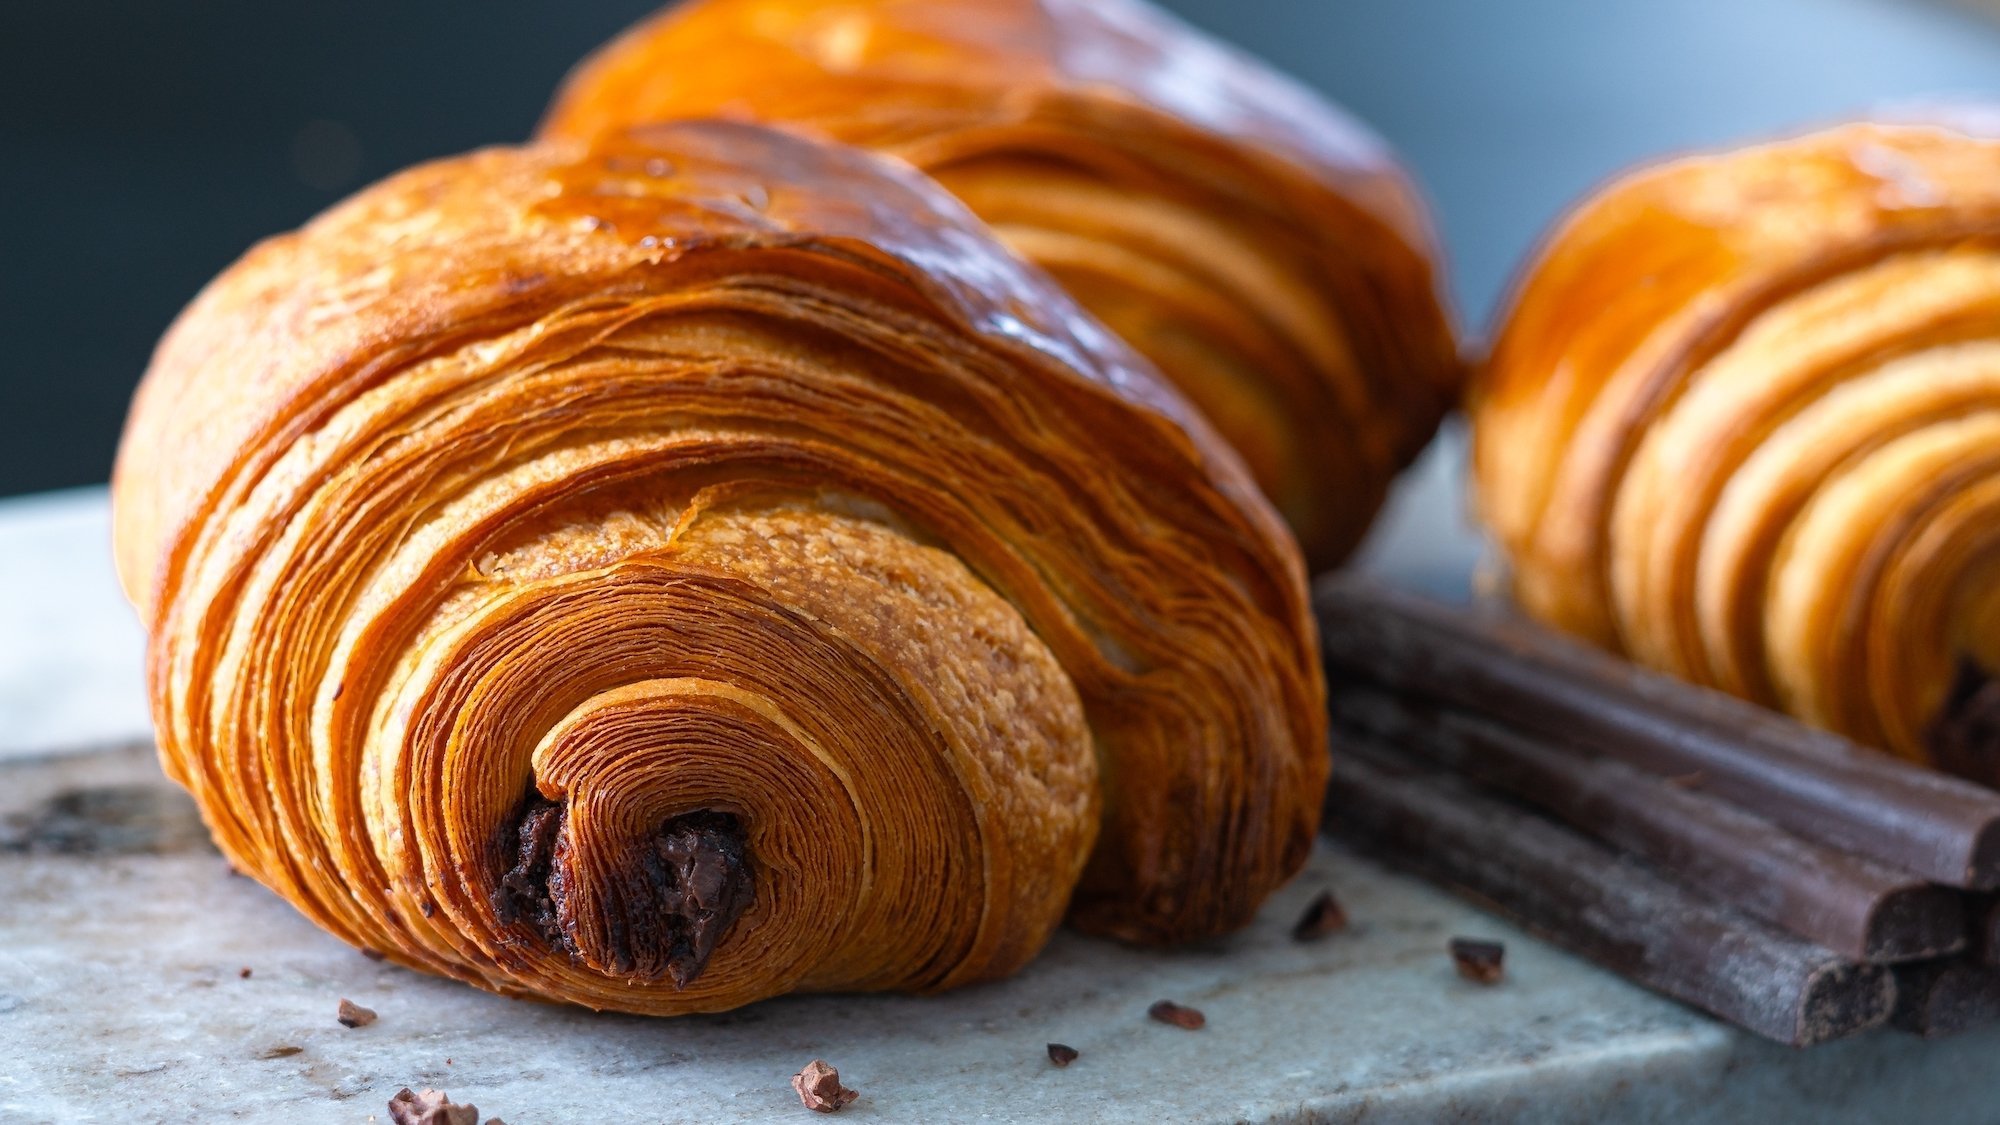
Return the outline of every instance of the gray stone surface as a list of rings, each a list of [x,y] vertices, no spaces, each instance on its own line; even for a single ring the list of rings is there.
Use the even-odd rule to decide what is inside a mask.
[[[1759,1041],[1577,961],[1435,891],[1328,848],[1242,935],[1196,948],[1144,953],[1064,933],[1017,979],[938,997],[793,997],[714,1017],[654,1022],[511,1001],[367,959],[314,928],[254,882],[230,875],[143,744],[136,633],[100,558],[105,520],[99,495],[0,505],[0,725],[13,736],[0,744],[0,1122],[386,1121],[385,1100],[402,1086],[437,1086],[513,1123],[807,1121],[787,1078],[812,1057],[826,1057],[863,1096],[840,1119],[888,1121],[1470,1121],[1605,1122],[1994,1120],[2000,1028],[1933,1044],[1886,1032],[1800,1053]],[[1370,554],[1372,567],[1435,589],[1461,588],[1470,556],[1446,460],[1418,473]],[[1458,980],[1443,949],[1451,935],[1498,937],[1509,945],[1507,981],[1487,989]],[[1354,921],[1349,931],[1308,946],[1291,942],[1287,930],[1315,892],[1334,888]],[[1146,1020],[1146,1006],[1165,997],[1203,1009],[1209,1028],[1191,1033]],[[350,1031],[333,1019],[343,996],[380,1012],[379,1023]],[[1045,1060],[1050,1040],[1078,1047],[1083,1058],[1064,1071]],[[124,747],[85,748],[124,735]]]
[[[110,554],[108,512],[102,489],[84,489],[0,501],[0,755],[82,746],[149,731],[142,679],[143,634],[117,586]]]

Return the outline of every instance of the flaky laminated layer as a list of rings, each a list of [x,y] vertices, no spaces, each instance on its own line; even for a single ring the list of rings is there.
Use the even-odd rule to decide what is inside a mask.
[[[673,7],[628,33],[577,69],[543,126],[548,136],[593,137],[649,121],[713,115],[769,121],[893,153],[922,167],[972,207],[1008,245],[1051,272],[1083,305],[1149,358],[1215,422],[1298,532],[1315,566],[1337,563],[1366,529],[1394,472],[1425,444],[1457,392],[1459,372],[1450,328],[1434,288],[1435,250],[1423,206],[1379,138],[1305,89],[1146,5],[1125,0],[702,0]]]
[[[2000,139],[1973,114],[1855,125],[1738,151],[1675,161],[1616,181],[1559,227],[1523,281],[1475,392],[1475,459],[1480,511],[1508,553],[1516,595],[1538,616],[1676,674],[1735,692],[1908,757],[1936,758],[1930,738],[1958,669],[2000,667],[2000,602],[1993,579],[2000,545]],[[1952,768],[1995,777],[1994,765],[1953,761]]]
[[[737,124],[668,127],[597,145],[492,150],[404,172],[249,254],[206,289],[168,333],[135,403],[113,484],[119,573],[151,632],[150,683],[163,754],[232,859],[345,940],[497,990],[654,1014],[719,1009],[795,989],[938,989],[1011,972],[1036,952],[1066,911],[1091,930],[1149,942],[1190,938],[1238,926],[1307,853],[1325,776],[1319,684],[1297,552],[1231,452],[1171,389],[921,177],[872,158]]]

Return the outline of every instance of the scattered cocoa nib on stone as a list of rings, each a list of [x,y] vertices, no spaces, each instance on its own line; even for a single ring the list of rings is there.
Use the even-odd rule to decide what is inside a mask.
[[[814,1059],[790,1080],[806,1109],[822,1113],[834,1113],[859,1098],[858,1092],[841,1085],[838,1071],[823,1060]]]
[[[1312,942],[1347,928],[1348,921],[1346,913],[1330,891],[1322,891],[1308,906],[1292,930],[1293,940],[1300,942]]]
[[[350,1029],[367,1026],[375,1022],[378,1017],[374,1010],[355,1004],[350,999],[342,998],[337,1006],[337,1022]]]
[[[388,1101],[388,1114],[393,1125],[478,1125],[479,1117],[476,1107],[470,1104],[452,1104],[444,1092],[430,1089],[415,1094],[406,1086]],[[496,1120],[488,1125],[500,1125]]]
[[[247,979],[251,977],[253,972],[251,968],[246,966],[239,969],[239,978],[243,979]]]
[[[360,954],[370,960],[379,962],[387,960],[387,954],[381,951],[371,948],[364,947],[359,950]]]
[[[1455,937],[1448,944],[1458,974],[1465,979],[1484,985],[1498,984],[1504,974],[1504,946],[1501,942]]]
[[[1048,1043],[1047,1048],[1048,1057],[1053,1064],[1060,1068],[1065,1068],[1080,1057],[1080,1052],[1076,1049],[1067,1045],[1058,1043]]]
[[[1151,1019],[1187,1030],[1199,1030],[1205,1027],[1205,1016],[1200,1010],[1167,1000],[1160,1000],[1151,1005],[1148,1010],[1148,1014]]]
[[[295,1045],[283,1044],[268,1048],[259,1057],[263,1059],[273,1059],[289,1057],[301,1053],[305,1048]]]

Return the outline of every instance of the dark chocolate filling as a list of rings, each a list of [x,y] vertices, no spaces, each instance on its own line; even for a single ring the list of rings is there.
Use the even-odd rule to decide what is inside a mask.
[[[734,815],[706,809],[668,818],[632,855],[627,869],[599,896],[605,907],[604,928],[607,947],[600,958],[587,958],[576,940],[577,926],[566,889],[569,876],[566,806],[530,791],[503,828],[502,849],[512,863],[492,895],[495,912],[501,924],[527,926],[544,942],[576,959],[599,961],[620,973],[651,980],[667,976],[681,989],[696,980],[736,920],[753,903],[755,883],[742,824]]]
[[[1988,785],[2000,784],[2000,681],[1971,657],[1959,655],[1953,681],[1944,702],[1925,732],[1925,743],[1933,762],[1945,771]]]

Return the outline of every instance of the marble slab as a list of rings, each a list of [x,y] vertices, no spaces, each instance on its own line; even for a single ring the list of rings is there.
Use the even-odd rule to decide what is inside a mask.
[[[852,996],[787,998],[720,1016],[657,1022],[501,999],[366,958],[317,930],[254,882],[230,875],[201,833],[188,800],[159,774],[146,741],[138,632],[110,577],[101,491],[0,503],[0,1122],[386,1121],[385,1102],[400,1087],[436,1086],[512,1123],[810,1121],[787,1082],[812,1057],[828,1059],[862,1095],[840,1121],[1557,1122],[1992,1120],[2000,1093],[2000,1028],[1931,1044],[1887,1031],[1803,1052],[1777,1047],[1623,982],[1430,888],[1326,846],[1245,934],[1190,949],[1139,952],[1065,932],[1017,979],[938,997]],[[1446,594],[1462,591],[1476,544],[1464,530],[1449,443],[1411,477],[1367,555],[1371,569]],[[1509,950],[1506,982],[1488,989],[1457,979],[1444,948],[1455,935],[1503,939]],[[1334,889],[1354,920],[1349,931],[1306,946],[1289,939],[1290,925],[1320,889]],[[1148,1021],[1145,1008],[1162,998],[1201,1008],[1209,1027],[1194,1033]],[[351,1031],[334,1020],[343,996],[381,1013],[378,1023]],[[1083,1052],[1068,1070],[1047,1062],[1050,1040]]]

